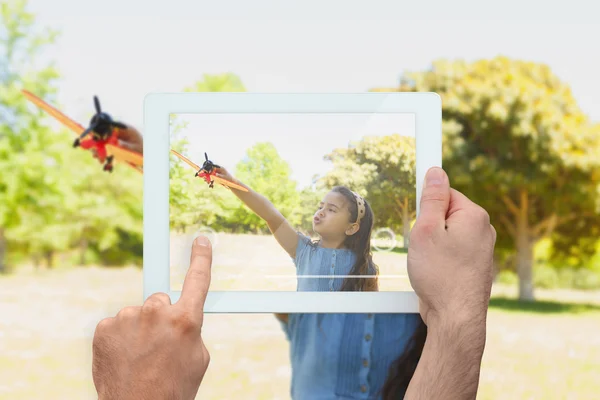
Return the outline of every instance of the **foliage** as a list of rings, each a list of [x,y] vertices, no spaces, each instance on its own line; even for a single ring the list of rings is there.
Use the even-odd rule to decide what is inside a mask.
[[[222,206],[228,202],[223,200],[221,193],[217,193],[213,190],[201,190],[199,178],[195,176],[191,169],[171,153],[170,158],[170,227],[176,231],[183,232],[203,226],[224,227],[225,221],[231,219],[231,211]],[[185,88],[184,92],[243,92],[245,89],[239,77],[231,73],[223,74],[204,74],[203,79]],[[171,130],[170,134],[171,148],[185,156],[188,144],[184,134],[188,124],[176,115],[171,115],[170,125]],[[200,167],[203,160],[194,160]]]
[[[319,203],[327,193],[329,189],[325,188],[305,187],[299,193],[299,204],[292,214],[292,221],[297,222],[297,228],[309,235],[314,235],[312,229],[313,217],[318,208]]]
[[[201,225],[213,225],[217,219],[223,212],[217,196],[213,190],[204,191],[203,182],[199,178],[194,176],[195,172],[184,162],[174,155],[170,153],[170,228],[182,232]],[[182,132],[187,128],[187,123],[178,117],[171,116],[171,148],[185,156],[188,143]]]
[[[40,112],[33,114],[28,111],[28,104],[19,91],[25,87],[43,96],[52,97],[56,90],[57,70],[51,65],[40,67],[32,62],[45,46],[53,42],[57,33],[47,29],[38,30],[34,29],[34,16],[26,10],[27,1],[11,1],[0,4],[0,170],[4,172],[0,176],[0,272],[5,269],[5,255],[14,247],[26,252],[31,245],[39,250],[67,246],[59,224],[53,218],[60,209],[63,187],[52,167],[60,156],[60,150],[51,146],[52,134],[48,128],[39,124]]]
[[[185,92],[245,92],[246,90],[240,78],[236,75],[232,73],[227,73],[223,74],[203,74],[203,79],[184,89]]]
[[[299,225],[300,217],[296,211],[300,203],[300,196],[296,189],[297,183],[291,179],[291,169],[285,160],[281,158],[273,144],[267,142],[256,144],[247,150],[246,157],[236,165],[234,176],[258,193],[266,197],[288,220],[293,225]],[[227,208],[232,212],[227,222],[237,224],[247,230],[257,233],[262,232],[269,232],[265,222],[236,198],[234,204],[229,200]],[[233,198],[233,194],[228,197]]]
[[[376,225],[402,231],[407,239],[411,221],[416,217],[416,171],[415,138],[398,134],[383,136],[370,136],[352,144],[347,148],[336,149],[330,154],[326,155],[326,160],[334,162],[334,169],[319,181],[321,186],[330,188],[337,185],[345,185],[367,199],[373,208]]]
[[[53,42],[57,33],[47,30],[36,31],[33,15],[26,11],[27,1],[2,3],[1,12],[3,32],[0,36],[0,61],[1,65],[0,98],[0,168],[8,173],[0,174],[0,229],[5,237],[10,259],[19,259],[17,253],[26,254],[33,259],[45,258],[48,265],[52,266],[54,253],[80,248],[83,263],[91,249],[103,260],[101,255],[111,253],[115,263],[141,260],[142,226],[142,180],[139,174],[122,164],[117,166],[113,175],[103,172],[100,165],[89,152],[72,149],[73,134],[40,109],[28,102],[21,94],[20,89],[27,89],[60,109],[55,96],[59,73],[52,65],[36,68],[36,58],[45,46]],[[54,129],[47,125],[48,121],[60,129]],[[2,255],[0,250],[0,269],[2,266]]]
[[[403,78],[402,85],[416,91],[434,91],[442,96],[444,123],[444,165],[450,176],[452,185],[488,211],[498,232],[497,248],[503,259],[509,253],[515,253],[521,284],[520,298],[533,299],[531,287],[532,277],[533,246],[540,239],[550,237],[554,244],[555,256],[575,256],[582,265],[593,253],[593,242],[597,239],[600,222],[599,194],[600,174],[600,127],[593,125],[578,107],[568,85],[561,81],[546,65],[500,57],[472,62],[436,60],[429,71],[409,73]]]

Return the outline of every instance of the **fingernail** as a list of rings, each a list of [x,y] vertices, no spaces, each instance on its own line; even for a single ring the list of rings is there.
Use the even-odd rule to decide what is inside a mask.
[[[437,167],[434,167],[430,169],[426,175],[425,180],[424,187],[441,185],[443,183],[444,179],[445,172],[441,168]]]
[[[207,246],[209,245],[209,241],[207,237],[203,236],[200,236],[195,239],[195,245],[203,246]]]

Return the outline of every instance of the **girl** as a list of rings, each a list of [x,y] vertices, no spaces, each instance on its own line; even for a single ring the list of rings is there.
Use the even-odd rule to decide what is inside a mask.
[[[277,314],[290,344],[292,375],[291,396],[295,399],[346,399],[401,398],[416,367],[424,342],[424,326],[418,314]],[[217,175],[247,188],[248,192],[231,190],[241,201],[266,222],[276,240],[295,262],[298,278],[297,291],[377,291],[378,267],[373,263],[370,245],[374,217],[370,204],[360,196],[343,186],[336,186],[324,196],[313,217],[313,230],[321,238],[316,242],[296,231],[268,199],[237,180],[222,167],[217,169]]]

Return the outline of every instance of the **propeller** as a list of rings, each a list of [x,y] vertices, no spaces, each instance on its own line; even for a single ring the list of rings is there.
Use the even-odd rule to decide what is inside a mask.
[[[101,114],[102,113],[100,103],[98,98],[95,94],[94,97],[94,102],[97,113],[97,114]]]

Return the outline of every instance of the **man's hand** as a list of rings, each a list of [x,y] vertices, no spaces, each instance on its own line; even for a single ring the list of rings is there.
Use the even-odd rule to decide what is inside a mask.
[[[428,328],[425,346],[404,398],[408,400],[451,400],[476,399],[480,371],[486,336],[486,319],[492,283],[492,261],[497,231],[491,226],[488,213],[457,191],[450,188],[447,174],[441,168],[432,168],[428,172],[422,193],[420,214],[411,232],[408,254],[408,272],[411,283],[419,299],[420,313]]]
[[[462,322],[475,317],[485,317],[489,301],[493,276],[492,267],[496,232],[491,224],[488,213],[459,192],[450,188],[447,174],[440,168],[433,168],[428,171],[426,183],[422,191],[420,215],[411,232],[408,254],[408,272],[411,283],[420,300],[420,312],[425,324],[452,321]]]
[[[118,144],[123,148],[143,154],[143,137],[138,130],[131,126],[129,126],[124,130],[120,129],[118,135]]]
[[[127,307],[121,310],[116,317],[102,320],[97,326],[93,342],[93,380],[100,399],[137,400],[145,399],[186,400],[194,400],[209,363],[209,354],[201,338],[201,330],[203,322],[203,309],[211,278],[212,249],[207,238],[199,236],[193,244],[190,266],[185,279],[180,299],[177,303],[172,305],[169,296],[163,293],[158,293],[151,296],[144,302],[143,306]]]

